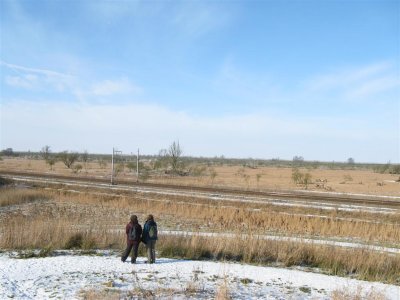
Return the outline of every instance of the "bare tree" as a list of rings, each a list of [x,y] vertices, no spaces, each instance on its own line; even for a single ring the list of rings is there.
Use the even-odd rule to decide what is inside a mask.
[[[84,164],[85,171],[87,172],[87,163],[89,159],[89,154],[87,150],[85,150],[80,156],[82,161]]]
[[[169,159],[172,169],[173,172],[176,172],[178,169],[179,164],[181,156],[183,152],[183,151],[180,146],[179,141],[177,142],[174,141],[170,146],[168,150],[168,155]]]
[[[153,163],[152,166],[154,170],[159,170],[165,168],[168,164],[168,154],[166,149],[160,149],[158,155],[156,159]]]
[[[302,156],[294,156],[293,159],[294,162],[304,162],[304,157]]]
[[[62,151],[59,155],[60,160],[64,163],[67,168],[70,169],[74,163],[78,160],[79,156],[79,154],[75,152]]]
[[[50,146],[46,145],[44,146],[43,146],[40,152],[40,156],[47,162],[50,156],[51,151]]]

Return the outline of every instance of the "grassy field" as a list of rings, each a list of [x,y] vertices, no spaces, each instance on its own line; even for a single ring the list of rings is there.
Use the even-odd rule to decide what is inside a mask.
[[[289,167],[259,166],[251,167],[240,165],[209,165],[192,163],[187,165],[187,169],[195,170],[187,176],[174,176],[159,172],[152,171],[144,180],[149,182],[185,185],[231,187],[243,189],[264,190],[291,190],[306,189],[315,191],[364,194],[395,196],[400,196],[400,184],[398,174],[379,173],[370,168],[350,167],[339,169],[331,169],[324,165],[314,166],[310,164],[306,167],[300,167],[299,171],[304,174],[311,174],[311,183],[307,186],[295,183],[292,179],[293,169]],[[44,160],[21,158],[4,158],[0,162],[0,170],[5,171],[9,170],[31,172],[40,172],[52,174],[62,174],[74,176],[93,176],[103,178],[111,178],[111,162],[102,160],[90,161],[86,163],[78,162],[83,168],[79,171],[66,168],[62,162],[58,161],[51,169]],[[126,167],[120,169],[116,181],[120,179],[136,181],[135,170],[131,170]]]

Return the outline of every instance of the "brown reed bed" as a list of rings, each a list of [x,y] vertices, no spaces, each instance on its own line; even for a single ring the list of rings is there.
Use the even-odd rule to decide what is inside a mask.
[[[116,195],[92,194],[88,192],[80,192],[45,190],[21,190],[8,193],[8,199],[26,199],[26,201],[38,199],[54,199],[53,203],[39,208],[35,214],[43,214],[44,218],[57,216],[66,217],[70,220],[74,219],[74,224],[81,224],[90,227],[96,217],[101,219],[103,225],[122,226],[131,212],[144,215],[150,212],[160,217],[161,224],[173,229],[180,223],[185,231],[200,230],[222,232],[241,232],[258,234],[275,233],[289,235],[323,238],[355,238],[360,241],[377,243],[398,244],[400,240],[400,224],[386,222],[386,215],[377,215],[377,219],[373,222],[359,218],[355,219],[348,217],[344,219],[336,217],[330,213],[325,216],[319,215],[308,215],[303,210],[303,214],[272,211],[267,207],[258,210],[250,209],[238,202],[238,207],[231,205],[227,206],[222,203],[209,203],[181,201],[172,200],[163,196],[145,197],[141,195]]]
[[[0,188],[0,207],[10,206],[11,205],[15,205],[32,202],[38,200],[49,200],[49,194],[43,191],[30,189],[25,189],[5,188]]]
[[[373,223],[369,218],[365,220],[360,218],[352,219],[349,214],[345,219],[335,217],[331,211],[321,219],[321,215],[308,215],[304,209],[302,214],[297,213],[270,211],[270,206],[257,210],[251,209],[240,203],[236,207],[232,205],[227,206],[222,203],[211,202],[204,203],[200,202],[178,201],[163,196],[145,197],[141,195],[92,195],[88,193],[72,193],[63,191],[56,196],[60,201],[72,201],[84,204],[105,206],[111,209],[133,210],[145,214],[150,211],[157,215],[170,215],[179,220],[197,220],[198,224],[213,231],[232,232],[246,231],[261,234],[268,232],[307,236],[345,238],[355,238],[367,242],[375,242],[396,243],[400,242],[400,224],[386,221],[387,216],[374,214],[376,218]]]
[[[249,236],[245,238],[239,235],[233,238],[216,237],[204,237],[196,236],[161,236],[157,245],[158,255],[164,257],[170,257],[200,260],[217,260],[232,261],[262,265],[297,266],[319,268],[330,275],[348,276],[359,279],[386,282],[400,285],[400,256],[383,253],[370,252],[364,249],[340,249],[333,246],[325,246],[298,242],[268,241]],[[15,218],[11,218],[3,225],[0,248],[5,249],[69,249],[73,248],[84,249],[124,249],[125,235],[120,231],[110,230],[99,222],[88,230],[77,227],[74,220],[51,218],[31,218],[20,216]]]

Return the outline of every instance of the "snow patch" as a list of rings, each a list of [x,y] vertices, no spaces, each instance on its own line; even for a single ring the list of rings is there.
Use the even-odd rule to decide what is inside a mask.
[[[157,260],[156,264],[149,265],[144,263],[144,258],[140,257],[137,264],[122,263],[117,255],[105,252],[101,252],[93,256],[74,255],[66,253],[55,257],[20,259],[12,258],[9,253],[0,253],[0,298],[35,299],[63,298],[72,299],[81,299],[83,290],[102,290],[107,289],[127,294],[137,291],[151,291],[161,298],[166,297],[162,291],[168,291],[174,293],[174,298],[195,298],[206,299],[213,298],[219,286],[226,284],[233,299],[287,299],[329,299],[333,290],[344,289],[355,292],[360,288],[367,293],[372,290],[382,293],[389,299],[400,299],[400,288],[396,286],[373,282],[368,282],[289,269],[256,266],[233,263],[168,259],[162,258]]]

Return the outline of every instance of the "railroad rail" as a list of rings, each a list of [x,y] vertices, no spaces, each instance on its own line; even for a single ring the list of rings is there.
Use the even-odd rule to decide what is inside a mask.
[[[143,182],[137,182],[130,180],[118,179],[116,187],[119,185],[124,185],[132,187],[145,188],[151,188],[197,192],[205,192],[213,194],[220,194],[240,196],[248,196],[273,197],[277,199],[310,201],[315,202],[322,202],[320,201],[342,204],[370,205],[380,207],[400,208],[400,197],[395,197],[371,195],[348,194],[323,192],[301,191],[294,191],[282,190],[278,191],[268,190],[247,190],[223,187],[215,187],[193,186]],[[10,171],[0,170],[0,176],[11,178],[16,177],[23,177],[46,181],[51,179],[66,182],[70,181],[86,183],[110,184],[109,178],[102,178],[86,176],[69,176],[57,174],[53,174],[26,172]]]

